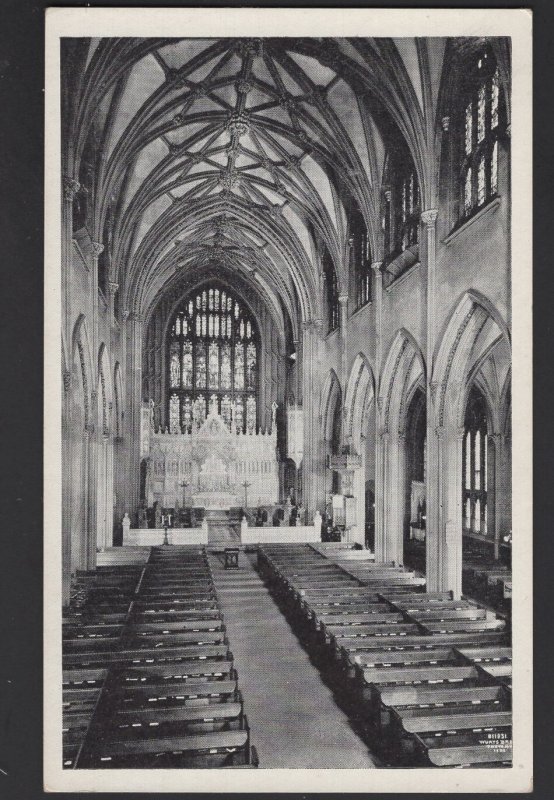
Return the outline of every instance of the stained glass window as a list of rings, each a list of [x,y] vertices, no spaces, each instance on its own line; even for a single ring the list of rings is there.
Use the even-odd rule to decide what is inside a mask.
[[[491,162],[491,168],[490,189],[491,195],[495,195],[497,193],[498,183],[498,142],[495,142],[493,148]]]
[[[244,346],[241,344],[237,344],[235,348],[235,361],[234,384],[234,388],[237,390],[243,390],[245,385],[244,376]]]
[[[485,159],[483,155],[479,162],[478,169],[477,192],[477,202],[479,206],[483,204],[485,200],[485,188],[486,184],[485,177]]]
[[[470,212],[472,207],[472,171],[470,167],[466,174],[465,182],[464,203],[464,208],[467,215]]]
[[[466,108],[465,115],[465,151],[466,155],[470,154],[472,149],[473,133],[472,134],[473,126],[473,118],[472,103],[469,103]]]
[[[182,361],[183,365],[182,370],[182,387],[188,389],[192,388],[193,382],[193,349],[192,342],[186,339],[183,344],[182,355]]]
[[[186,433],[190,433],[191,431],[193,417],[192,416],[192,402],[190,396],[187,396],[183,398],[181,409],[182,407],[182,424],[183,428]]]
[[[485,126],[486,104],[486,94],[485,85],[481,85],[478,94],[478,102],[477,109],[478,107],[477,120],[477,143],[481,142],[485,136]]]
[[[206,388],[206,344],[202,341],[196,342],[196,359],[195,382],[196,388]]]
[[[221,372],[220,383],[221,389],[231,389],[231,345],[226,342],[221,345]]]
[[[219,388],[219,346],[217,342],[210,342],[209,347],[208,385],[210,389]]]
[[[488,462],[487,421],[485,401],[483,396],[477,388],[473,387],[470,392],[466,408],[465,419],[465,432],[463,440],[463,462],[462,466],[463,476],[462,494],[464,513],[463,525],[466,531],[483,535],[487,534],[488,473]]]
[[[246,404],[246,424],[247,430],[250,434],[255,431],[256,423],[256,399],[252,396],[248,396]]]
[[[488,49],[480,53],[467,68],[464,89],[465,100],[463,116],[460,122],[461,182],[462,207],[460,216],[462,220],[468,217],[494,197],[498,191],[498,139],[503,110],[500,91],[499,76],[492,50]]]
[[[170,384],[171,388],[180,388],[180,382],[179,343],[175,341],[171,343],[170,350]]]
[[[498,116],[499,94],[499,76],[498,69],[496,69],[492,79],[491,100],[491,128],[493,129],[497,127],[499,121]]]
[[[214,284],[186,299],[177,310],[169,330],[167,349],[168,391],[168,420],[171,431],[188,433],[202,423],[213,406],[229,427],[234,413],[236,430],[244,431],[256,431],[258,377],[259,339],[254,319],[241,301],[232,296],[228,290]]]

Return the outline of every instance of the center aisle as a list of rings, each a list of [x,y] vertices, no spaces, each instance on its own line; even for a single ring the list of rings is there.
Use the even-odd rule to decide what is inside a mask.
[[[365,744],[352,728],[348,718],[336,703],[331,690],[323,681],[254,567],[257,556],[240,552],[238,570],[224,570],[223,555],[209,554],[209,561],[242,689],[253,742],[258,752],[261,768],[369,768],[377,766]]]

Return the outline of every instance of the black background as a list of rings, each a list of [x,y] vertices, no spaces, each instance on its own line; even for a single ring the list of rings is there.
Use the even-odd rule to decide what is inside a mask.
[[[2,359],[0,425],[2,456],[0,460],[0,576],[0,797],[6,800],[68,796],[42,792],[42,702],[43,520],[42,516],[43,400],[43,289],[44,11],[48,4],[23,0],[0,0],[0,322]],[[554,81],[554,3],[550,0],[527,2],[446,3],[429,1],[422,3],[347,3],[346,7],[501,8],[531,7],[534,13],[534,467],[535,480],[534,535],[535,588],[534,592],[535,770],[535,797],[553,797],[554,723],[551,604],[554,593],[553,541],[554,537],[554,471],[552,462],[553,374],[554,366],[552,334],[554,253],[552,248],[554,171],[553,166],[554,121],[551,104]],[[55,6],[186,7],[202,4],[166,2],[156,3],[51,3]],[[337,3],[303,1],[298,7],[337,7]],[[256,6],[292,7],[296,4],[256,2]],[[78,797],[108,798],[116,795],[82,793]],[[240,4],[211,2],[210,7],[227,7]]]

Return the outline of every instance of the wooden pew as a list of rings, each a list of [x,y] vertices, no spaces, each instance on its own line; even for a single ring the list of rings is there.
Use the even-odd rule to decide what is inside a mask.
[[[157,739],[125,739],[98,743],[90,760],[90,767],[97,768],[157,768],[161,767],[190,768],[212,768],[250,764],[251,755],[249,729],[186,735]]]

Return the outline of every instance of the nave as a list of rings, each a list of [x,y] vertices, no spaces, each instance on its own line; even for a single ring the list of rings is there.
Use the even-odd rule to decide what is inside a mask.
[[[511,651],[508,621],[468,599],[453,600],[450,592],[425,593],[425,580],[409,569],[375,563],[370,553],[334,543],[329,545],[263,545],[250,552],[240,552],[237,569],[226,569],[224,554],[191,547],[119,548],[112,566],[99,566],[95,576],[81,576],[64,619],[64,767],[73,769],[110,767],[365,768],[388,766],[504,766],[511,760]]]

